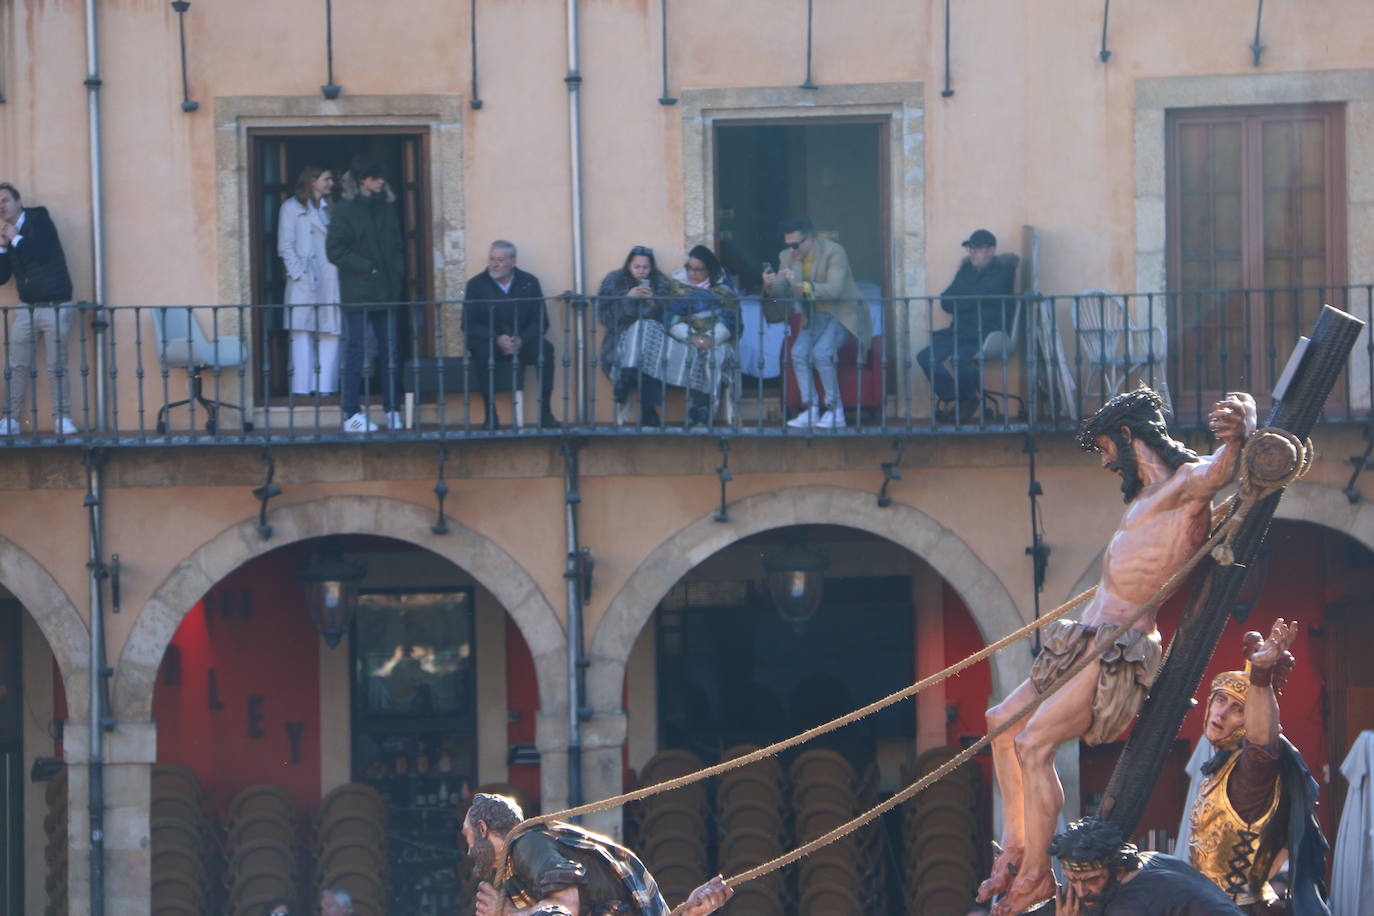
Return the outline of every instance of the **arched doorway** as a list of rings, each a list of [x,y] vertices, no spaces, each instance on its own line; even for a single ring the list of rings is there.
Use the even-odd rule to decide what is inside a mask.
[[[0,908],[8,912],[36,912],[67,899],[68,813],[85,800],[68,796],[64,757],[64,737],[68,728],[84,728],[87,706],[88,630],[70,599],[49,572],[29,553],[10,540],[0,537],[0,827],[10,839],[0,851]]]

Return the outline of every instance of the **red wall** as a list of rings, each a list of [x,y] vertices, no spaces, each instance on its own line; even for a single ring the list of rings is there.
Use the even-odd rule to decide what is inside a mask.
[[[235,794],[249,785],[271,783],[290,791],[303,812],[314,812],[320,797],[319,635],[305,610],[303,590],[296,573],[303,559],[287,548],[259,557],[227,576],[188,613],[171,642],[176,652],[164,657],[154,698],[154,716],[157,724],[158,760],[186,766],[199,776],[216,809],[223,814]],[[294,758],[288,723],[299,729]],[[215,682],[213,704],[209,672],[213,671]],[[167,682],[179,669],[179,685]]]
[[[509,713],[508,740],[510,745],[520,744],[533,745],[535,740],[536,719],[540,705],[534,662],[528,646],[514,621],[506,615],[507,708]],[[538,800],[540,796],[540,765],[521,764],[508,766],[508,781],[524,792],[529,799]]]

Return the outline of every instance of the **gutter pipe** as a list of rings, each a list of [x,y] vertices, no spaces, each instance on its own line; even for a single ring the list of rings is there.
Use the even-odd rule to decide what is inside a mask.
[[[105,302],[105,259],[103,229],[103,158],[101,137],[100,92],[102,81],[100,75],[96,0],[85,0],[86,51],[88,75],[84,82],[87,92],[91,213],[91,237],[93,280],[93,299],[97,309],[93,326],[95,330],[95,372],[96,428],[99,433],[107,430],[105,327],[106,322],[103,310]]]

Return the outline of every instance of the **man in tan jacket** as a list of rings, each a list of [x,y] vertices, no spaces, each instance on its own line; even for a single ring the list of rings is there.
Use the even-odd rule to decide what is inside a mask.
[[[846,424],[837,371],[837,353],[851,335],[858,340],[861,361],[866,357],[872,336],[869,313],[854,280],[846,251],[839,243],[817,237],[810,219],[800,217],[783,223],[785,249],[779,254],[779,270],[763,272],[764,295],[795,300],[803,318],[803,326],[790,352],[803,406],[801,412],[787,424],[792,428],[843,428]],[[819,399],[812,371],[819,374],[822,392]]]

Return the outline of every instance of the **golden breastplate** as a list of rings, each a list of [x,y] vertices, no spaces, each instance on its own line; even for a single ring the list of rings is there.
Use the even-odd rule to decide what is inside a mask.
[[[1241,758],[1237,751],[1203,783],[1191,813],[1190,864],[1232,898],[1237,907],[1253,904],[1272,897],[1274,892],[1268,887],[1267,877],[1281,843],[1273,843],[1271,827],[1280,802],[1277,778],[1268,808],[1259,819],[1251,823],[1244,821],[1231,805],[1226,788],[1229,777]]]

